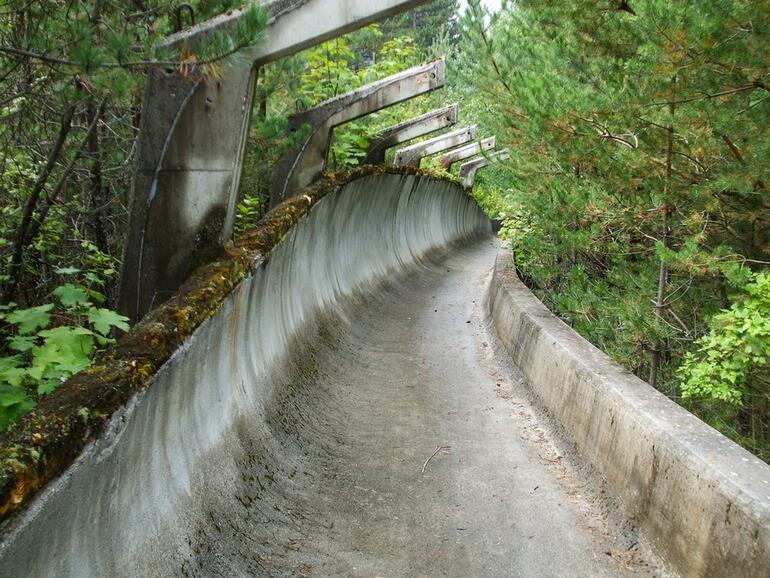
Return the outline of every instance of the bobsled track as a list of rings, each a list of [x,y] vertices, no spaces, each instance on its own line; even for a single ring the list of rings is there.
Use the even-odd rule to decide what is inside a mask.
[[[2,440],[5,448],[17,447],[14,465],[3,473],[4,526],[0,557],[0,576],[640,576],[762,576],[769,567],[770,468],[611,362],[547,312],[517,280],[485,214],[457,184],[413,170],[378,169],[315,186],[276,209],[219,262],[194,274],[179,295],[147,318],[109,352],[89,377],[74,378]],[[70,397],[97,385],[104,394],[91,406],[80,406]],[[161,367],[143,382],[130,371],[149,359]],[[169,319],[180,323],[178,342],[163,359],[171,333]],[[185,326],[197,306],[207,311]],[[36,439],[37,455],[23,450]]]

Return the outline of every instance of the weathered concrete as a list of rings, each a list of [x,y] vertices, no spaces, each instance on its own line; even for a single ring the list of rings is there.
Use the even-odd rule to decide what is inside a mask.
[[[222,304],[218,314],[202,325],[142,394],[137,395],[76,464],[10,527],[5,526],[0,553],[0,576],[166,576],[185,573],[216,574],[220,563],[233,564],[224,575],[255,575],[266,562],[265,547],[273,549],[277,564],[296,537],[297,516],[308,504],[303,495],[290,496],[302,483],[308,491],[327,478],[322,464],[310,462],[333,442],[334,432],[320,432],[311,446],[304,443],[325,420],[322,408],[299,401],[306,396],[328,401],[313,361],[316,355],[304,347],[334,344],[323,322],[346,323],[345,307],[359,302],[355,296],[376,293],[385,281],[428,264],[434,251],[489,234],[491,224],[472,199],[453,183],[428,177],[387,174],[361,178],[318,200],[301,198],[288,202],[314,207],[282,240]],[[321,527],[312,529],[319,543],[325,538]],[[208,556],[211,548],[220,548],[221,558]],[[320,495],[315,507],[329,509]],[[348,395],[343,387],[332,395]]]
[[[384,163],[387,149],[408,141],[454,125],[457,121],[459,113],[459,104],[455,103],[387,128],[380,134],[378,139],[369,146],[363,164],[375,165]]]
[[[144,394],[137,395],[74,466],[5,533],[0,548],[0,575],[5,576],[375,576],[532,576],[644,576],[645,566],[636,567],[623,556],[635,547],[635,536],[615,533],[570,482],[566,469],[552,466],[553,449],[520,397],[519,377],[496,356],[483,305],[496,250],[487,219],[469,196],[453,183],[429,177],[391,174],[382,168],[319,198],[323,190],[310,189],[283,205],[261,227],[238,241],[238,247],[271,246],[269,255],[238,252],[237,263],[252,262],[252,274],[236,285],[215,286],[209,295],[221,306],[155,377]],[[209,281],[233,274],[226,264],[215,263],[202,277]],[[165,315],[183,321],[188,314],[175,296]],[[231,296],[219,301],[227,286]]]
[[[459,172],[459,177],[461,178],[464,188],[468,189],[472,188],[475,181],[475,176],[479,170],[489,165],[491,162],[503,160],[511,158],[509,149],[503,149],[489,155],[489,157],[482,157],[468,162],[461,165]]]
[[[195,71],[188,78],[171,69],[150,70],[143,108],[134,178],[130,221],[121,277],[119,309],[134,321],[167,299],[196,265],[207,260],[231,236],[241,171],[241,163],[253,102],[253,93],[257,67],[423,3],[427,0],[282,0],[274,2],[260,2],[271,14],[265,41],[239,55],[236,65],[224,67],[222,78],[206,81]],[[186,43],[191,49],[199,39],[230,26],[243,17],[244,9],[238,9],[170,37],[165,45],[175,47]]]
[[[586,460],[599,469],[662,554],[686,577],[766,577],[770,569],[770,467],[616,364],[549,312],[517,278],[510,252],[505,250],[497,257],[490,301],[491,314],[501,340],[541,401],[566,430]]]
[[[170,300],[152,311],[114,344],[98,355],[91,367],[73,376],[52,393],[41,398],[37,406],[9,429],[0,433],[0,521],[8,520],[18,511],[27,507],[39,491],[59,475],[77,459],[87,444],[102,435],[111,416],[126,405],[132,397],[145,391],[158,371],[204,322],[209,319],[243,278],[255,272],[267,256],[320,199],[346,185],[362,178],[387,174],[427,177],[426,173],[416,169],[409,170],[386,166],[368,166],[352,172],[327,175],[303,191],[302,195],[270,211],[255,228],[239,237],[220,259],[194,272]]]
[[[310,127],[310,133],[306,140],[296,148],[285,153],[276,165],[271,200],[271,205],[276,205],[309,184],[321,174],[325,168],[334,128],[340,125],[444,86],[445,62],[441,59],[406,70],[370,84],[349,93],[327,100],[308,110],[293,116],[290,120],[290,127],[293,132],[306,125]]]
[[[449,149],[476,139],[477,133],[477,125],[470,125],[435,137],[398,150],[395,155],[394,162],[397,166],[408,166],[419,167],[422,159],[433,154]]]
[[[441,157],[440,163],[444,169],[449,170],[454,163],[470,158],[479,154],[483,151],[488,151],[493,150],[496,146],[496,137],[491,137],[484,139],[479,142],[470,144],[453,150]]]

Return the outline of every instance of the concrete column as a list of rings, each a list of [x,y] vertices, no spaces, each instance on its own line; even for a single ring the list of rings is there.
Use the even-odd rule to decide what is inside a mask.
[[[285,153],[277,163],[272,192],[271,205],[275,205],[309,184],[319,176],[325,168],[334,127],[338,126],[387,107],[431,91],[444,85],[445,62],[441,59],[409,69],[345,94],[326,101],[306,111],[293,116],[290,120],[290,130],[297,130],[304,125],[310,125],[311,133],[302,145]]]
[[[460,167],[459,176],[462,180],[463,186],[467,189],[472,189],[477,171],[489,165],[491,162],[509,159],[511,154],[507,148],[491,154],[489,158],[481,157],[465,163]]]
[[[440,161],[443,168],[450,170],[452,165],[457,162],[470,158],[479,154],[483,151],[489,151],[494,149],[496,145],[496,137],[490,137],[479,142],[470,144],[453,150],[443,156]]]
[[[387,149],[410,140],[420,137],[453,125],[457,122],[459,111],[459,104],[455,103],[387,128],[380,134],[379,139],[371,144],[367,151],[367,155],[363,163],[372,165],[384,163]]]
[[[475,140],[477,136],[477,125],[471,125],[415,144],[396,151],[394,163],[399,166],[410,166],[419,167],[421,160],[425,157],[457,146]]]
[[[173,294],[192,269],[230,240],[237,201],[243,154],[249,127],[257,67],[371,23],[423,4],[427,0],[261,0],[260,4],[271,14],[264,41],[239,53],[235,64],[223,66],[223,77],[215,80],[180,75],[177,70],[158,68],[150,72],[143,106],[133,186],[132,205],[122,270],[119,310],[135,321]],[[245,15],[242,7],[169,37],[163,45],[174,48],[185,43],[193,48],[200,39],[232,26]]]

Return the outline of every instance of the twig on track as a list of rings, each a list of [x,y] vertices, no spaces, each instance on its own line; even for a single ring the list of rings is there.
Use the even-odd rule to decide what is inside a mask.
[[[425,461],[422,468],[423,475],[428,464],[431,460],[434,457],[443,449],[450,449],[450,446],[437,446],[436,449]]]

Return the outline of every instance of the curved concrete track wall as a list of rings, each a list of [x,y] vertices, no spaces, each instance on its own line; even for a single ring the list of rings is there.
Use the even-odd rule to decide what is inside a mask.
[[[472,199],[453,183],[429,177],[385,174],[360,178],[321,199],[270,254],[256,272],[238,285],[213,318],[204,323],[154,378],[145,394],[136,395],[73,466],[51,484],[6,530],[0,557],[0,576],[36,576],[183,575],[206,571],[189,565],[191,560],[206,561],[207,538],[198,534],[206,527],[215,533],[238,531],[221,512],[234,511],[255,499],[241,491],[246,478],[257,487],[277,487],[275,502],[265,504],[264,524],[278,516],[285,518],[268,533],[292,526],[291,507],[280,503],[280,488],[294,483],[298,464],[283,444],[297,443],[274,433],[277,427],[323,420],[324,415],[309,415],[293,401],[293,375],[314,371],[302,336],[323,340],[324,319],[345,314],[347,303],[365,298],[391,276],[417,267],[434,252],[464,240],[490,235],[490,223]],[[244,573],[258,575],[260,561],[231,553]]]
[[[757,577],[770,575],[770,467],[619,366],[558,319],[517,278],[510,251],[502,251],[497,258],[490,295],[491,312],[499,337],[539,399],[570,435],[583,459],[597,467],[657,548],[684,577]]]

